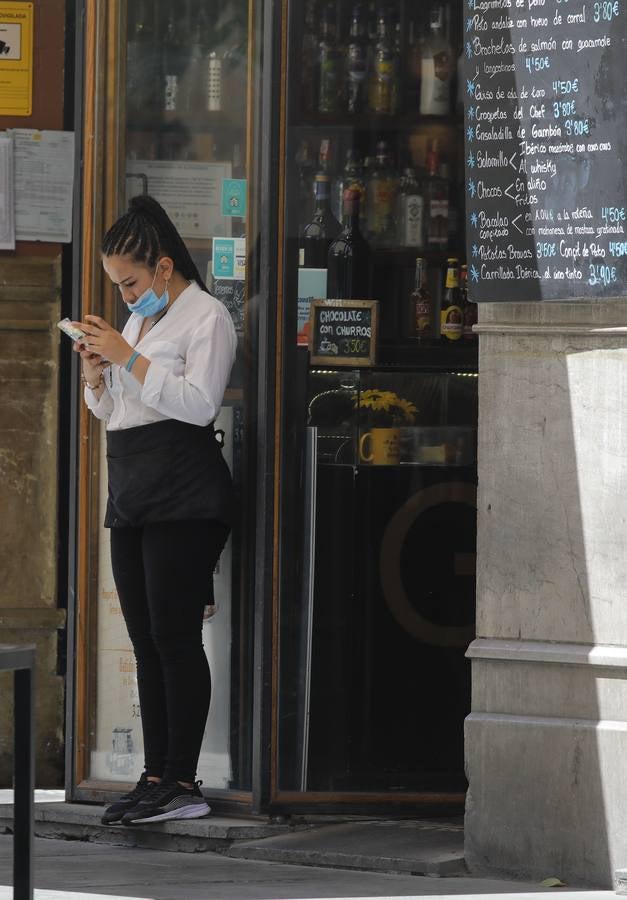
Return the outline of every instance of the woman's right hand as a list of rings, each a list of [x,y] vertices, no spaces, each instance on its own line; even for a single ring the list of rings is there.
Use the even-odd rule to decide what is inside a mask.
[[[80,354],[84,379],[91,387],[96,387],[100,381],[101,376],[105,368],[110,365],[109,361],[105,360],[98,354],[92,352],[85,347],[83,341],[78,341],[73,344],[73,350]]]

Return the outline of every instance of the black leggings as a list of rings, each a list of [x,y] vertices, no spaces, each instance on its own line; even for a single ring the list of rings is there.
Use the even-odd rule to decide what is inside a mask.
[[[194,782],[210,702],[211,688],[210,673],[202,642],[203,610],[210,596],[214,568],[228,536],[229,528],[220,521],[189,520],[149,524],[137,527],[111,527],[112,570],[128,632],[135,652],[144,744],[146,774],[170,780]]]

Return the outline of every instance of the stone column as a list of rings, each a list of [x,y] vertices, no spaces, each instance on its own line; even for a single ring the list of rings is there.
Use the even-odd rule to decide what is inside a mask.
[[[471,871],[513,873],[539,880],[554,875],[569,883],[611,888],[614,869],[627,866],[627,300],[592,302],[480,304],[480,325],[477,637],[468,650],[473,669],[472,712],[466,723],[466,760],[469,789],[466,814],[466,855]]]

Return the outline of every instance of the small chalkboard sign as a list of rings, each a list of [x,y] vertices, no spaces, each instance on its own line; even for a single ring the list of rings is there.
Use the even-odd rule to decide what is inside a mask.
[[[342,366],[370,366],[375,363],[378,313],[378,302],[373,300],[321,299],[312,301],[310,313],[309,340],[310,361],[315,364]]]

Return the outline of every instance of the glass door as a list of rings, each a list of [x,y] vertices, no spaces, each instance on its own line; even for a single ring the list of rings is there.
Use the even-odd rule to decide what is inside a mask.
[[[211,293],[224,303],[233,318],[238,337],[237,359],[216,426],[225,432],[224,451],[236,486],[238,518],[212,581],[208,581],[203,639],[212,674],[212,701],[197,773],[207,791],[250,804],[252,777],[254,558],[257,514],[255,485],[260,318],[268,314],[259,301],[250,252],[259,246],[258,154],[253,139],[259,109],[255,78],[261,71],[263,3],[251,4],[246,0],[185,0],[177,5],[160,0],[91,5],[86,44],[95,69],[87,75],[87,133],[96,147],[87,176],[84,216],[94,224],[84,248],[84,266],[94,289],[84,292],[82,312],[98,312],[121,327],[123,310],[100,272],[97,248],[101,235],[134,195],[148,192],[162,204],[177,227]],[[83,624],[78,636],[77,797],[135,781],[144,766],[140,715],[134,659],[111,574],[108,533],[102,526],[106,496],[104,433],[83,413],[81,522],[87,535],[79,547],[79,618]]]
[[[398,0],[309,0],[289,5],[285,195],[285,263],[282,552],[275,798],[278,803],[376,805],[459,802],[464,796],[463,721],[470,705],[470,672],[464,653],[474,634],[476,375],[475,307],[467,301],[464,278],[464,146],[459,79],[462,4],[457,0],[435,0],[422,4]],[[354,325],[358,300],[376,301],[377,329]],[[373,350],[371,359],[350,364],[365,338]],[[327,300],[327,319],[311,312]]]

